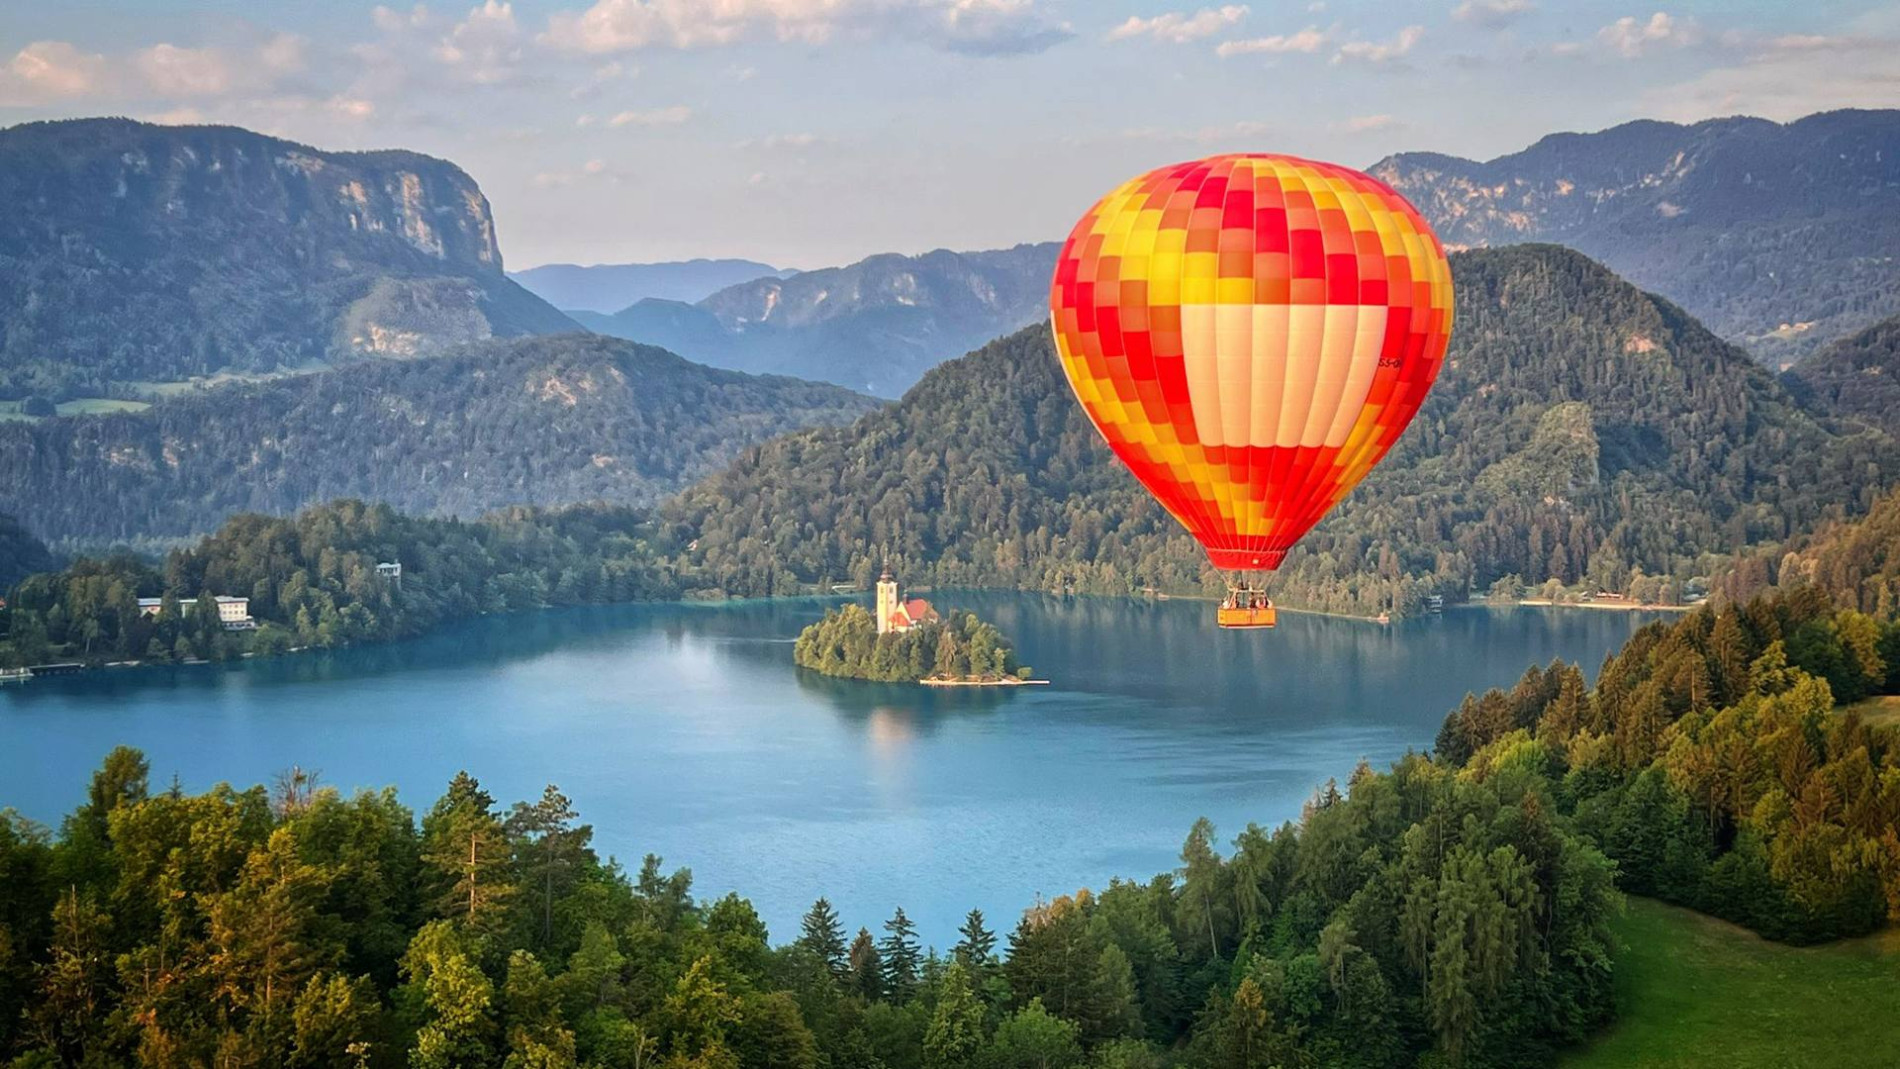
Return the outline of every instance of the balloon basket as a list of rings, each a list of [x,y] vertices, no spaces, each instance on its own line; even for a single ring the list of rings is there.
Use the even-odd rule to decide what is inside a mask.
[[[1277,611],[1272,602],[1263,592],[1243,586],[1230,589],[1229,593],[1217,609],[1217,623],[1220,628],[1241,630],[1274,628],[1277,623]]]

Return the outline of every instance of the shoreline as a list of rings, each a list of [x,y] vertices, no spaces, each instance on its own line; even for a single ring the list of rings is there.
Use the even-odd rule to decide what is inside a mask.
[[[1590,609],[1606,611],[1633,611],[1683,613],[1694,611],[1700,605],[1670,605],[1639,603],[1624,601],[1555,602],[1547,599],[1521,599],[1511,604],[1518,606],[1567,609]]]
[[[1011,678],[990,680],[925,678],[917,681],[920,685],[935,687],[1007,687],[1051,685],[1051,681],[1046,679],[1015,679]]]

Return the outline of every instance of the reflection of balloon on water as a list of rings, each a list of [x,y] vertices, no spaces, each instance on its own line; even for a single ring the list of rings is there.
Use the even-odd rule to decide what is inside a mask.
[[[1133,179],[1104,197],[1077,223],[1060,253],[1050,291],[1056,349],[1077,397],[1120,461],[1205,548],[1215,568],[1231,572],[1271,572],[1294,544],[1386,454],[1416,413],[1440,370],[1452,325],[1452,284],[1443,248],[1418,211],[1385,184],[1352,169],[1277,155],[1222,155],[1162,168]],[[1219,613],[1224,626],[1273,626],[1272,604],[1243,580]]]

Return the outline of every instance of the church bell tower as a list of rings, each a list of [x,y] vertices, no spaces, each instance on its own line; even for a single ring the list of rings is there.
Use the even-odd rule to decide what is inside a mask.
[[[876,629],[879,634],[888,633],[891,629],[893,616],[900,606],[898,584],[887,569],[882,574],[876,585]]]

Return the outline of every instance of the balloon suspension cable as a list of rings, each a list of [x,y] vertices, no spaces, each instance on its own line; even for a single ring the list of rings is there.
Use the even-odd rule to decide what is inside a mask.
[[[1273,572],[1262,572],[1236,571],[1228,574],[1228,593],[1223,605],[1229,608],[1264,608],[1272,605],[1267,589],[1267,583]]]

